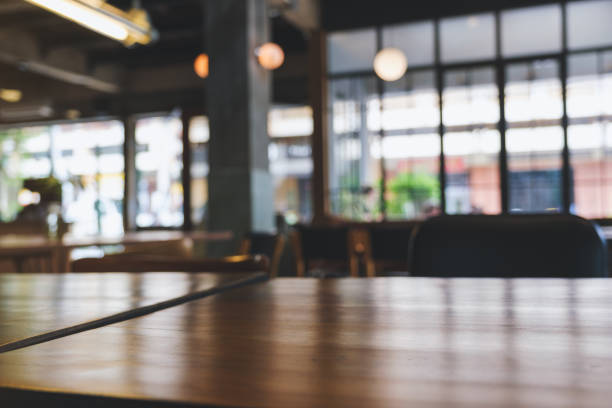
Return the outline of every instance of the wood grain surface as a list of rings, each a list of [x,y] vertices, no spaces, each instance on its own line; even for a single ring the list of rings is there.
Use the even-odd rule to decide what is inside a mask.
[[[74,326],[85,325],[82,329],[101,324],[98,320],[109,319],[102,322],[122,320],[137,312],[140,314],[160,308],[167,307],[207,294],[212,289],[225,287],[234,283],[253,278],[261,279],[262,274],[247,273],[231,274],[160,272],[162,273],[51,274],[0,274],[0,352],[12,348],[14,344],[36,336],[52,337]]]
[[[553,408],[610,407],[612,391],[612,280],[535,280],[378,278],[374,279],[281,279],[237,289],[138,318],[0,355],[0,399],[8,406],[39,403],[48,406],[171,406],[268,407],[506,407]]]

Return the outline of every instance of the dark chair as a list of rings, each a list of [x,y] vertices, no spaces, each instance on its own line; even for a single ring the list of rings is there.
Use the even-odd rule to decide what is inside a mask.
[[[212,259],[187,258],[167,256],[143,255],[126,253],[122,254],[107,255],[101,258],[85,258],[73,261],[70,268],[74,272],[162,272],[166,271],[189,272],[259,272],[268,271],[269,263],[265,256],[232,256],[224,258]]]
[[[376,223],[365,227],[364,246],[364,262],[368,276],[372,276],[383,275],[390,272],[408,273],[408,250],[413,230],[416,224],[412,223],[391,224],[383,223]]]
[[[239,251],[240,255],[265,255],[270,261],[269,275],[272,278],[277,276],[281,257],[283,253],[285,242],[285,237],[279,234],[275,234],[256,232],[253,232],[246,234],[241,243]]]
[[[598,226],[580,217],[569,215],[522,215],[471,215],[439,216],[428,219],[415,230],[410,247],[410,274],[416,276],[449,277],[496,277],[503,278],[536,277],[558,278],[607,277],[606,245]]]
[[[314,269],[322,269],[327,271],[336,270],[349,271],[351,276],[358,276],[358,261],[353,249],[353,237],[348,226],[321,226],[297,225],[294,229],[291,236],[296,263],[296,275],[301,277],[306,275],[306,273]]]

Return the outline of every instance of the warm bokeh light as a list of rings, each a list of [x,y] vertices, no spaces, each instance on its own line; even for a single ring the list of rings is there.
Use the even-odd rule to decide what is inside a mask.
[[[378,52],[374,60],[374,69],[377,75],[382,79],[386,81],[395,81],[401,78],[405,73],[407,69],[407,60],[405,54],[400,50],[396,48],[385,48]]]
[[[6,102],[15,103],[21,101],[22,97],[22,93],[20,90],[12,89],[0,89],[0,99],[1,99]]]
[[[209,74],[209,58],[207,54],[201,53],[203,54],[198,55],[194,62],[194,70],[198,76],[202,78],[206,78]]]
[[[281,47],[277,44],[269,42],[264,44],[256,49],[255,53],[257,57],[259,64],[264,68],[270,70],[274,70],[280,67],[284,62],[285,57],[284,52]]]

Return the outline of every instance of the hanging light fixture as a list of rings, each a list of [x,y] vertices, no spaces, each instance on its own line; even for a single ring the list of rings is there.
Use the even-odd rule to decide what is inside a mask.
[[[0,99],[1,99],[6,102],[12,103],[16,103],[22,100],[22,93],[20,90],[14,89],[0,89]]]
[[[405,54],[400,50],[396,48],[384,48],[377,53],[374,60],[374,71],[379,77],[385,81],[395,81],[401,78],[405,73],[408,66]]]
[[[127,46],[131,46],[137,43],[147,44],[157,39],[158,34],[151,25],[146,11],[139,7],[139,2],[135,2],[135,7],[126,12],[109,4],[104,0],[24,0],[30,3],[54,13],[98,33],[120,42]]]
[[[284,62],[285,56],[284,52],[281,47],[277,44],[270,42],[268,42],[256,48],[255,54],[260,65],[264,68],[268,70],[274,70],[280,67]]]
[[[203,53],[198,55],[194,62],[194,70],[197,75],[201,78],[206,78],[209,74],[209,58],[207,54]]]

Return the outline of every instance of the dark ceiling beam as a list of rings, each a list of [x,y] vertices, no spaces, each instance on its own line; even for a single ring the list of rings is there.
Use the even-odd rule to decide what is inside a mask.
[[[85,53],[70,48],[56,49],[43,53],[36,37],[24,31],[8,31],[0,31],[0,61],[28,72],[45,76],[62,82],[85,87],[99,92],[116,93],[120,91],[119,70],[107,68],[103,69],[98,67],[94,70],[89,70]]]

